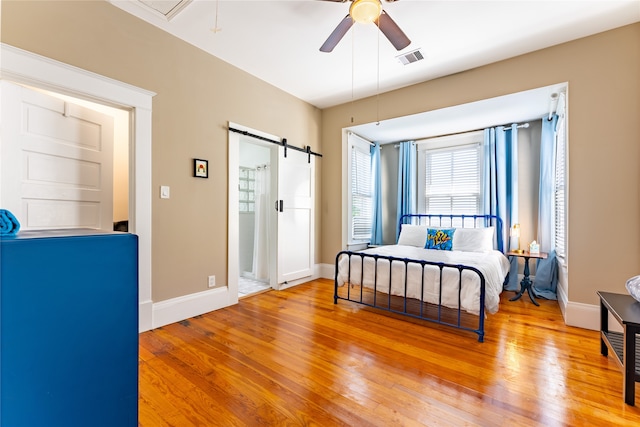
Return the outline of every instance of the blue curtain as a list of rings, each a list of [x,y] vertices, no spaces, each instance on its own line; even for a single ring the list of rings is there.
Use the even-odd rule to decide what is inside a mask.
[[[407,141],[399,144],[398,180],[397,205],[396,236],[399,236],[399,222],[402,215],[411,213],[415,213],[416,201],[416,182],[417,158],[416,145],[414,141]]]
[[[539,201],[538,224],[538,241],[541,252],[548,252],[548,259],[538,260],[533,288],[535,296],[556,300],[556,295],[558,275],[555,248],[555,181],[556,159],[556,128],[558,121],[558,116],[554,114],[551,120],[543,117],[542,121],[540,163]]]
[[[499,216],[503,221],[502,235],[496,237],[502,240],[504,248],[509,248],[509,231],[512,225],[518,223],[518,134],[517,125],[513,123],[511,127],[505,128],[501,126],[494,128],[488,128],[484,130],[484,154],[483,199],[484,213]],[[519,290],[518,275],[518,264],[517,257],[512,257],[508,283],[505,283],[505,290]]]
[[[373,206],[372,220],[371,245],[383,245],[382,203],[382,199],[381,190],[382,182],[381,178],[380,159],[381,148],[379,143],[375,143],[371,148],[371,166],[372,188],[372,208]]]

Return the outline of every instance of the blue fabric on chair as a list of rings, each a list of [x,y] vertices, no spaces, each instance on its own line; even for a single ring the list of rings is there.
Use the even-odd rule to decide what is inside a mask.
[[[13,214],[9,211],[4,209],[0,209],[0,236],[11,236],[15,235],[19,232],[20,228],[20,223]]]
[[[534,282],[532,287],[535,296],[551,300],[557,300],[557,290],[558,270],[555,249],[548,253],[548,259],[539,259],[537,263]]]

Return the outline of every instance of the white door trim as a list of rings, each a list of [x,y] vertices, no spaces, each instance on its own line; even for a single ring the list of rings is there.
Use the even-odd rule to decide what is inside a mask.
[[[130,182],[130,227],[139,237],[139,331],[152,329],[151,264],[151,250],[152,232],[151,221],[152,197],[151,166],[152,98],[155,93],[23,50],[1,43],[0,48],[0,78],[77,97],[109,104],[113,106],[132,110],[131,146],[133,150],[131,156],[134,167]]]

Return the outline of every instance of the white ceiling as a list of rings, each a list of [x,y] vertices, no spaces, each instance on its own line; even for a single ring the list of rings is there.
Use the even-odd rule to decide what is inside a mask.
[[[383,1],[383,7],[413,42],[399,53],[373,24],[355,24],[331,53],[320,53],[319,47],[348,12],[349,3],[314,0],[191,0],[169,20],[137,0],[108,0],[118,7],[321,109],[469,69],[618,27],[640,21],[640,0],[558,0],[460,1],[401,0],[391,3]],[[542,115],[548,107],[548,94],[562,87],[555,86],[542,92],[531,91],[529,95],[538,95],[539,101],[523,103],[532,107],[532,111],[522,112],[523,120]],[[426,59],[403,66],[396,56],[419,48]],[[390,122],[372,126],[379,141],[385,125],[390,133],[396,131]],[[459,125],[449,123],[434,134],[457,132]],[[486,105],[476,103],[466,106],[469,112],[482,105],[486,112]],[[501,124],[501,118],[494,116],[492,124]],[[510,100],[521,103],[525,94]],[[513,110],[513,105],[502,104],[502,109]],[[507,121],[519,121],[513,113]],[[420,130],[422,136],[435,131]],[[155,0],[156,5],[166,0]],[[488,123],[478,123],[481,128]]]

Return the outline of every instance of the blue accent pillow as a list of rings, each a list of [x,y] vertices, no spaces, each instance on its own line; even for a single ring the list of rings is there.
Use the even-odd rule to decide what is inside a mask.
[[[453,236],[456,229],[428,229],[426,245],[425,246],[426,249],[447,250],[452,250],[452,246]]]

